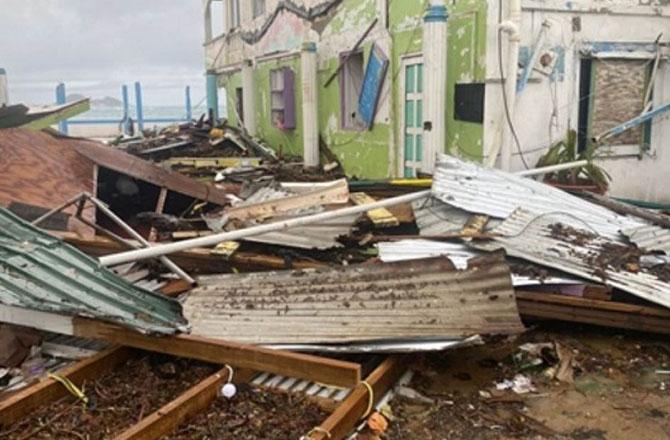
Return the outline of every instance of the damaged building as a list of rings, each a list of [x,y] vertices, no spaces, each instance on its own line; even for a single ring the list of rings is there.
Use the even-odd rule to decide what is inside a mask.
[[[598,162],[611,177],[611,192],[615,196],[659,202],[670,202],[661,180],[670,160],[661,140],[668,129],[669,77],[667,34],[670,20],[667,2],[629,0],[568,2],[541,0],[493,1],[478,0],[395,2],[383,0],[298,1],[294,0],[206,0],[205,5],[205,52],[210,108],[217,108],[218,95],[226,102],[228,122],[242,126],[282,154],[303,156],[307,166],[319,166],[319,142],[325,143],[342,163],[348,176],[363,178],[415,177],[419,173],[432,174],[436,153],[447,153],[510,170],[532,168],[549,147],[567,138],[570,131],[578,133],[576,149],[582,153],[597,145]],[[213,36],[213,24],[222,23],[223,34]]]

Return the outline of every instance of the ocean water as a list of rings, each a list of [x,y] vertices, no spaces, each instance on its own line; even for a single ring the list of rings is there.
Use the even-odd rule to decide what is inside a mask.
[[[184,106],[145,106],[143,109],[144,119],[161,118],[186,119],[186,110]],[[72,118],[76,120],[86,120],[109,119],[120,121],[123,116],[123,107],[95,107],[86,112]],[[198,108],[194,108],[192,111],[193,118],[197,119],[201,114],[207,112],[203,105]],[[129,113],[131,118],[137,121],[136,107],[130,106]]]

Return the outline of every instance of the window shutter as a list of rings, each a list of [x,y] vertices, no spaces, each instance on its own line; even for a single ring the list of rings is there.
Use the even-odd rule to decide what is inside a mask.
[[[361,92],[359,97],[358,112],[359,117],[363,122],[366,128],[370,129],[373,124],[379,98],[389,62],[385,54],[374,44],[371,50]]]
[[[295,91],[295,75],[292,69],[288,68],[284,68],[283,72],[284,74],[284,129],[295,129],[296,127]]]

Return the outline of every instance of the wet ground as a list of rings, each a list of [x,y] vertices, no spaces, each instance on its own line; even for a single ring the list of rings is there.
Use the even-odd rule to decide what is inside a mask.
[[[389,406],[394,417],[385,438],[396,440],[415,439],[561,439],[587,440],[670,439],[670,351],[670,338],[636,334],[624,334],[618,331],[565,325],[530,331],[520,337],[496,339],[483,346],[466,348],[422,357],[410,386],[430,399],[433,403],[423,403],[414,398],[396,397]],[[511,390],[498,390],[496,384],[513,379],[518,374],[529,379],[535,391],[519,395]],[[525,343],[549,343],[535,355],[519,349]]]

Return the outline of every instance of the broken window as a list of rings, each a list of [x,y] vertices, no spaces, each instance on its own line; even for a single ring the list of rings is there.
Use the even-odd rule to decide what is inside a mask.
[[[253,2],[253,18],[256,18],[265,14],[265,0],[252,0]]]
[[[364,79],[365,72],[364,67],[364,57],[362,52],[342,54],[341,59],[342,66],[340,78],[341,128],[350,129],[363,129],[364,125],[358,115],[358,105]]]
[[[270,71],[270,89],[271,121],[274,126],[281,129],[286,130],[294,129],[296,125],[295,108],[295,96],[294,89],[295,75],[292,69],[285,67],[284,68],[276,69]]]
[[[586,101],[580,107],[580,131],[582,135],[580,141],[580,148],[586,148],[590,139],[599,136],[616,127],[638,116],[643,113],[645,96],[649,80],[649,60],[629,59],[588,59],[581,62],[582,70],[580,92],[580,98]],[[609,147],[635,147],[629,153],[635,154],[639,152],[639,148],[648,144],[649,126],[640,125],[608,138],[603,144]],[[588,140],[583,135],[585,130],[588,134]],[[624,149],[617,153],[625,154]]]

